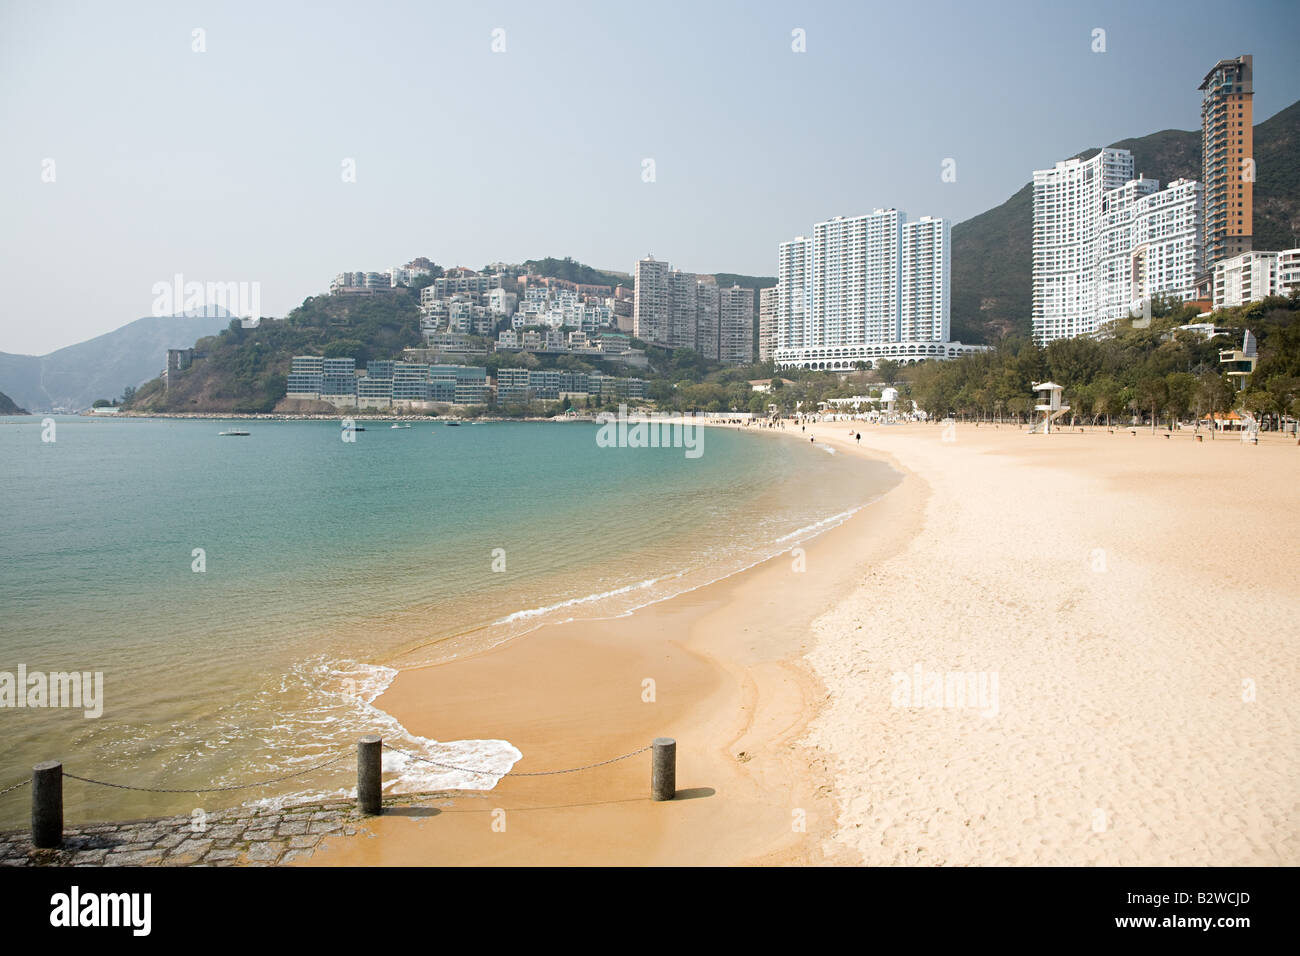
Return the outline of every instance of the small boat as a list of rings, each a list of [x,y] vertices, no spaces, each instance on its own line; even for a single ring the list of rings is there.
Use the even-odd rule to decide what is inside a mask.
[[[244,430],[234,429],[233,428],[219,433],[219,437],[226,437],[249,436],[250,432]]]
[[[394,423],[391,427],[392,429],[396,429],[411,428],[411,425],[408,423]]]
[[[445,423],[447,427],[458,427],[462,424],[458,421],[450,420]]]

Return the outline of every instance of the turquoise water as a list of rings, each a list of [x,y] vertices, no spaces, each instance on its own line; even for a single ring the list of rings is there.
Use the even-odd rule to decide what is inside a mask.
[[[343,442],[337,422],[242,422],[250,437],[217,437],[228,424],[214,421],[57,419],[56,441],[43,443],[40,418],[0,419],[0,485],[5,503],[0,544],[0,670],[103,672],[104,716],[88,720],[79,709],[1,708],[0,789],[24,777],[38,759],[62,758],[68,771],[107,780],[161,788],[242,783],[305,767],[341,753],[361,733],[379,731],[448,763],[505,770],[520,754],[506,741],[435,742],[413,737],[371,704],[400,665],[438,660],[517,637],[548,621],[618,614],[738,570],[783,549],[882,493],[894,480],[886,466],[823,453],[816,447],[718,428],[705,431],[702,456],[689,460],[680,448],[600,448],[595,424],[485,423],[452,428],[429,422],[401,430],[371,421],[353,443]],[[347,793],[351,768],[346,760],[337,767],[225,799],[133,794],[68,783],[69,819],[139,816],[257,799]],[[484,780],[386,762],[393,787],[485,786]],[[0,826],[22,824],[27,804],[19,792],[0,799]],[[194,549],[203,549],[205,568],[196,572]]]

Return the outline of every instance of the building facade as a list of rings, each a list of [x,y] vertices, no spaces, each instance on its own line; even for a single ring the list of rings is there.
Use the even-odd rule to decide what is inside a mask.
[[[670,320],[667,345],[671,348],[696,348],[697,302],[697,291],[698,277],[693,273],[686,273],[674,269],[669,274],[669,306]]]
[[[719,341],[720,295],[718,286],[711,280],[702,280],[697,283],[696,296],[697,313],[696,322],[696,349],[704,358],[715,361],[719,360]]]
[[[1213,305],[1215,309],[1240,306],[1278,294],[1289,294],[1280,290],[1279,276],[1281,259],[1284,254],[1293,260],[1300,250],[1289,250],[1285,253],[1269,252],[1249,252],[1218,261],[1213,268]]]
[[[1033,294],[1032,321],[1035,340],[1041,343],[1097,331],[1097,259],[1104,195],[1133,179],[1133,157],[1128,151],[1105,148],[1089,160],[1072,159],[1056,163],[1054,169],[1034,171],[1033,187],[1034,207],[1033,232]]]
[[[900,210],[889,208],[854,217],[837,217],[814,225],[812,238],[801,237],[781,243],[778,250],[778,286],[770,296],[775,329],[770,334],[771,356],[778,366],[842,370],[888,357],[915,362],[925,358],[948,358],[972,348],[949,342],[951,253],[950,225],[941,218],[927,217],[910,224]]]
[[[1113,329],[1117,322],[1142,314],[1148,302],[1157,297],[1190,301],[1197,297],[1198,278],[1204,271],[1203,225],[1205,196],[1200,182],[1179,179],[1162,191],[1157,180],[1133,176],[1133,158],[1128,151],[1106,148],[1087,161],[1074,159],[1056,163],[1054,169],[1034,172],[1033,291],[1033,332],[1038,344]]]
[[[777,349],[794,350],[803,348],[812,338],[811,320],[812,272],[812,243],[804,236],[778,244]]]
[[[718,358],[723,365],[747,365],[753,363],[754,301],[754,291],[734,284],[731,288],[719,288],[719,335]]]
[[[779,297],[779,286],[772,286],[759,290],[759,362],[766,362],[772,360],[777,338],[777,316]]]
[[[671,320],[671,302],[669,288],[669,264],[650,257],[637,262],[634,269],[633,334],[647,343],[657,345],[667,345],[670,336]]]
[[[941,218],[923,217],[916,222],[902,224],[900,246],[900,299],[898,340],[910,342],[947,342],[950,338],[951,291],[947,278],[951,273],[951,226]]]
[[[1236,58],[1221,60],[1208,72],[1199,87],[1201,93],[1203,180],[1205,189],[1204,252],[1207,269],[1212,269],[1217,262],[1252,250],[1254,165],[1253,154],[1253,56],[1243,55]]]

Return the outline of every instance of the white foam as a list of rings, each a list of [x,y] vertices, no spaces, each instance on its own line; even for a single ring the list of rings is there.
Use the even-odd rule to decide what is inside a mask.
[[[318,729],[311,737],[318,746],[314,753],[300,753],[283,761],[282,766],[323,762],[364,734],[377,734],[383,738],[384,792],[390,795],[438,790],[490,790],[524,755],[506,740],[490,739],[439,741],[410,733],[396,718],[374,705],[399,672],[391,667],[354,661],[327,662],[317,659],[294,668],[296,676],[307,683],[318,702],[316,707],[294,717],[296,723],[280,728],[290,740],[301,736],[302,723]],[[296,803],[356,797],[355,786],[330,790],[298,791],[250,801],[247,806],[277,808]],[[328,725],[331,729],[323,735],[318,728]],[[320,714],[321,708],[333,713]]]
[[[518,611],[494,622],[489,626],[497,626],[543,615],[567,607],[587,604],[639,590],[648,589],[665,578],[653,578],[605,592],[595,593],[562,601],[552,605]]]

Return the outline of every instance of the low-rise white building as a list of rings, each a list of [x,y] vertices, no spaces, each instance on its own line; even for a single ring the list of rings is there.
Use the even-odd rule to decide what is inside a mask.
[[[1261,251],[1254,251],[1217,262],[1214,268],[1213,295],[1213,307],[1217,309],[1244,305],[1279,293],[1279,266],[1282,253]],[[1288,250],[1285,254],[1289,255],[1299,250]]]

